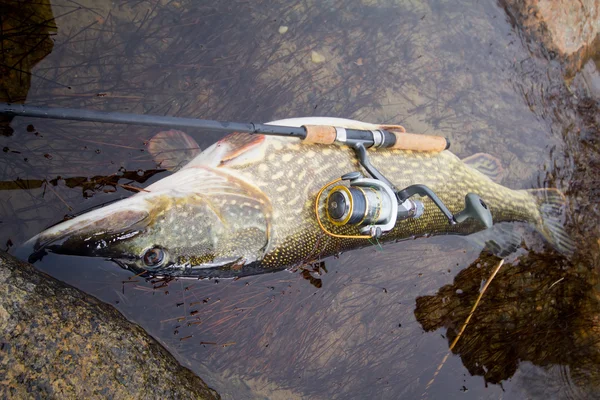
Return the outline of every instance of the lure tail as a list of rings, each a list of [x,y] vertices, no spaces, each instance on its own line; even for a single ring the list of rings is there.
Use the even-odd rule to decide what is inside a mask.
[[[536,200],[540,214],[541,222],[537,229],[560,253],[567,255],[571,255],[575,250],[575,244],[566,232],[564,228],[566,217],[566,197],[557,189],[532,189],[527,191]]]

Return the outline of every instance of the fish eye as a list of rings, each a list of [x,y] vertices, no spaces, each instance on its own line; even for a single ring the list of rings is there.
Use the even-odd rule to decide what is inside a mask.
[[[163,249],[158,247],[154,247],[146,250],[142,258],[142,260],[146,268],[151,269],[157,268],[161,266],[165,263],[167,258],[166,253]]]

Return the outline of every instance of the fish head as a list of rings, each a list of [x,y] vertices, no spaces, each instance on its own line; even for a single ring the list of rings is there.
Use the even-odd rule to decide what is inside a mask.
[[[137,273],[166,276],[224,276],[228,270],[231,276],[244,275],[244,266],[255,264],[268,250],[270,238],[270,202],[260,190],[243,180],[209,167],[197,167],[182,170],[148,187],[147,191],[61,223],[41,233],[32,239],[34,252],[30,258],[31,263],[48,252],[71,255],[103,257]]]

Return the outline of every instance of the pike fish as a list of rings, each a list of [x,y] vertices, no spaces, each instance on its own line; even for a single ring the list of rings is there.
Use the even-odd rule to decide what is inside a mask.
[[[107,258],[134,272],[158,276],[199,277],[237,277],[274,271],[310,263],[346,251],[372,245],[372,240],[332,237],[323,231],[316,220],[315,203],[317,193],[327,183],[349,172],[362,170],[353,149],[342,145],[306,144],[295,138],[233,133],[203,151],[182,131],[161,132],[150,143],[150,151],[163,166],[178,170],[131,197],[81,215],[47,229],[29,241],[34,249],[30,262],[49,252]],[[512,190],[496,182],[500,166],[494,158],[481,154],[462,160],[447,150],[439,153],[384,149],[368,149],[370,162],[399,189],[415,184],[424,184],[433,190],[453,214],[463,209],[466,193],[477,193],[491,210],[494,224],[521,221],[529,223],[554,247],[565,253],[573,251],[573,244],[563,230],[564,196],[555,189]],[[452,234],[467,235],[481,232],[489,239],[495,239],[495,227],[487,229],[482,222],[472,219],[453,225],[428,198],[422,198],[424,212],[420,217],[400,221],[378,240],[382,243],[424,236]],[[377,129],[378,125],[344,119],[316,117],[275,121],[271,124],[290,126],[329,125],[357,129]],[[356,226],[335,226],[326,220],[324,206],[326,192],[318,209],[325,228],[338,234],[356,235],[360,232]]]

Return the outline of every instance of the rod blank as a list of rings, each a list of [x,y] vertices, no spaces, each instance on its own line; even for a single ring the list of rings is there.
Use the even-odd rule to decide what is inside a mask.
[[[71,120],[134,125],[157,126],[172,128],[182,128],[203,129],[215,131],[256,133],[283,136],[297,137],[303,140],[306,136],[306,130],[301,127],[290,127],[249,123],[223,122],[219,121],[165,116],[145,115],[114,112],[106,112],[78,109],[56,108],[46,108],[16,104],[0,103],[0,114],[10,116],[23,116],[39,118]]]

